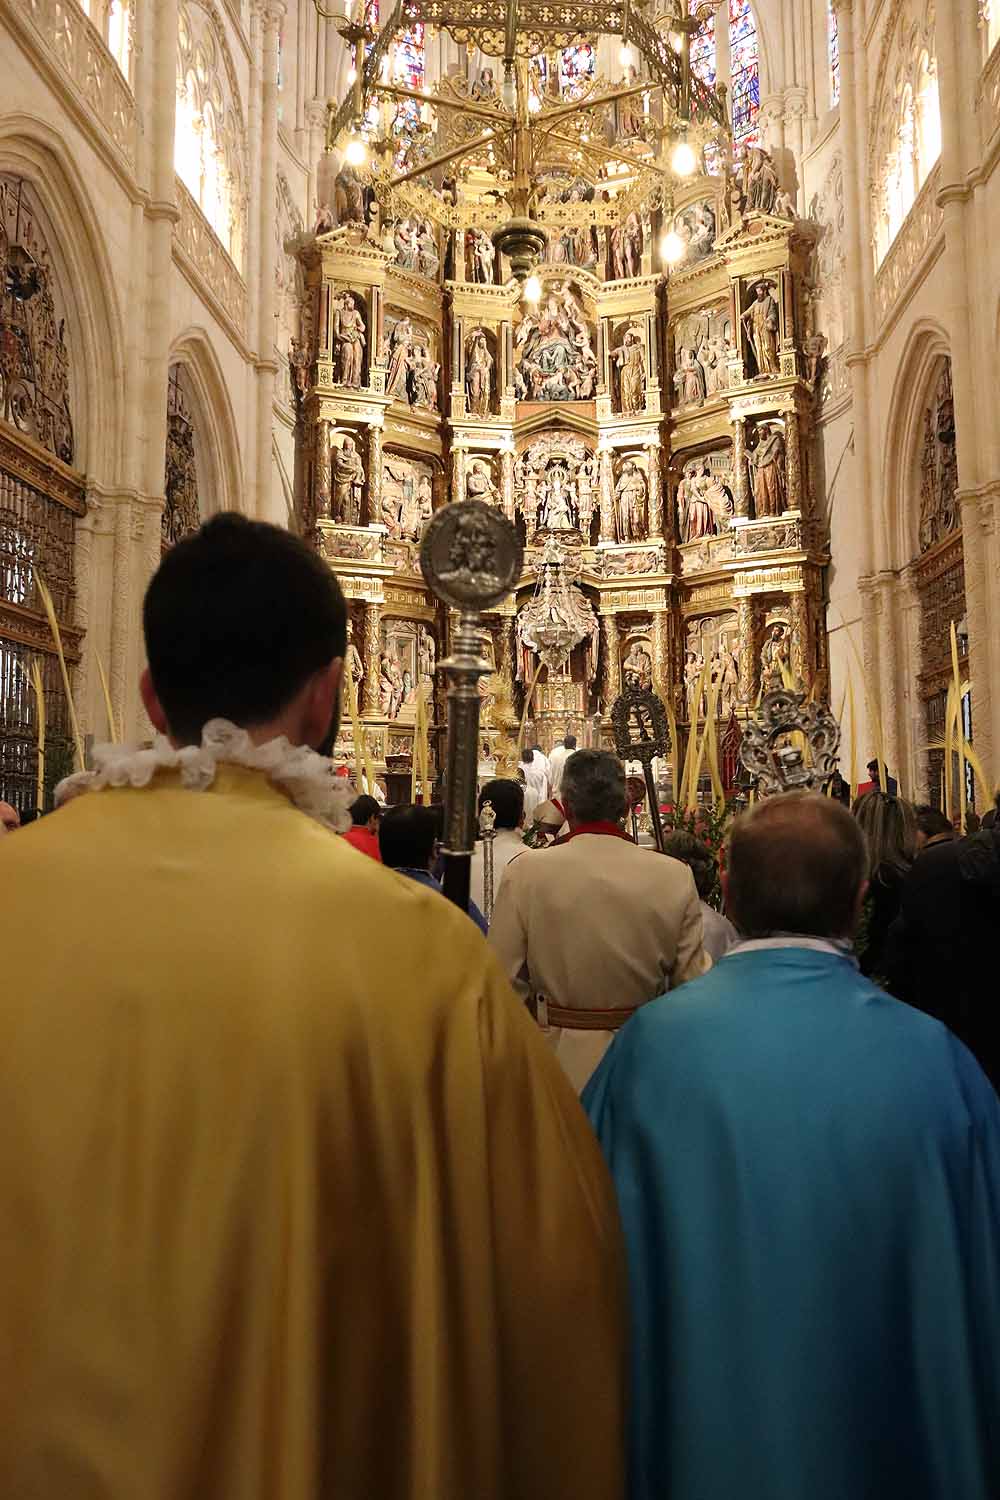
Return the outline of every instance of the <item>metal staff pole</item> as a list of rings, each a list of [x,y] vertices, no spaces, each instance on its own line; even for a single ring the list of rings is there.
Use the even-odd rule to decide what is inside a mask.
[[[481,612],[499,604],[519,581],[524,553],[512,524],[499,512],[482,501],[471,500],[448,504],[431,518],[422,537],[420,563],[425,580],[437,597],[460,612],[451,655],[441,665],[446,677],[448,715],[443,889],[447,897],[462,908],[468,910],[470,869],[475,837],[480,700],[477,682],[492,670],[482,651]]]

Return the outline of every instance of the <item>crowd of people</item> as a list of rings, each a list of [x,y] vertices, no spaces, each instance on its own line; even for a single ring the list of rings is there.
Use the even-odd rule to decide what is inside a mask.
[[[72,1500],[324,1500],[332,1495],[389,1500],[875,1500],[997,1500],[1000,1478],[1000,1107],[992,1085],[992,949],[1000,900],[1000,833],[990,827],[966,837],[900,797],[882,769],[850,809],[836,795],[788,794],[762,800],[732,822],[723,856],[680,829],[662,857],[629,837],[627,770],[613,754],[564,741],[561,754],[482,787],[496,818],[490,849],[476,848],[468,913],[445,898],[438,876],[441,810],[360,797],[332,768],[348,616],[329,567],[287,531],[223,514],[166,554],[145,597],[143,700],[158,737],[146,748],[106,747],[60,788],[58,811],[0,839],[4,1131],[0,1138],[0,1493]]]

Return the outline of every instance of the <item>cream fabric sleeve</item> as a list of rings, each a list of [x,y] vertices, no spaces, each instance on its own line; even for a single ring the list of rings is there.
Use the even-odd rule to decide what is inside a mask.
[[[676,957],[671,974],[671,988],[676,988],[685,982],[707,972],[712,966],[712,962],[703,945],[703,929],[700,905],[693,877],[689,871],[688,878],[688,890],[679,926]]]

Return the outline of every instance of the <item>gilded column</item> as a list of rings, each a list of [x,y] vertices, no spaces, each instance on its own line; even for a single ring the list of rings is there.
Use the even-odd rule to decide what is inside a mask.
[[[621,692],[621,670],[619,634],[617,620],[615,614],[602,614],[600,618],[604,650],[603,690],[604,702],[604,712],[608,713],[612,704]]]
[[[368,509],[367,524],[374,524],[381,517],[381,503],[383,480],[383,430],[381,426],[374,425],[369,428],[368,453]]]
[[[800,419],[797,412],[790,411],[786,414],[785,435],[785,446],[787,493],[787,508],[804,512],[802,488]]]
[[[737,598],[738,664],[740,701],[745,704],[752,702],[755,692],[756,658],[755,648],[754,609],[752,597],[745,596]]]
[[[600,449],[600,541],[613,543],[616,539],[614,517],[614,487],[613,454],[610,448]]]
[[[648,500],[649,504],[648,525],[648,534],[650,538],[660,538],[664,535],[663,522],[662,479],[660,464],[660,446],[658,442],[647,445],[646,450],[648,469]]]
[[[277,177],[278,127],[278,34],[286,9],[285,0],[263,0],[260,6],[261,55],[261,102],[259,228],[259,277],[257,293],[257,496],[256,515],[262,519],[278,521],[277,496],[273,491],[272,433],[274,396],[278,366],[275,347],[276,329],[276,297],[275,292],[277,207],[275,185]]]
[[[460,445],[456,444],[452,450],[452,475],[450,500],[455,501],[462,500],[465,496],[465,464],[466,450]]]
[[[733,421],[733,444],[732,448],[733,462],[735,515],[742,517],[750,517],[750,503],[746,456],[745,429],[745,419],[737,416]]]
[[[329,517],[331,500],[330,423],[327,419],[320,419],[315,423],[314,438],[313,497],[313,522],[322,517]]]
[[[790,666],[794,680],[808,691],[812,683],[811,651],[810,646],[808,604],[804,590],[791,593],[789,597],[791,636]]]
[[[501,450],[501,491],[502,507],[505,515],[513,522],[514,516],[514,450],[506,447]]]
[[[654,692],[667,702],[671,691],[669,653],[669,617],[666,609],[655,609],[652,616],[652,668]]]
[[[362,652],[364,671],[363,696],[363,711],[366,715],[375,716],[379,714],[379,660],[381,649],[381,634],[382,608],[379,602],[367,602],[364,607],[363,636]]]

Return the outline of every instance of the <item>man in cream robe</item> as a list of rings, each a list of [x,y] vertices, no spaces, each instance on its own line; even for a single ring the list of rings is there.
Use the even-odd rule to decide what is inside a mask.
[[[0,861],[0,931],[3,943],[0,1172],[0,1494],[16,1500],[438,1500],[620,1500],[622,1319],[618,1228],[608,1179],[578,1103],[475,927],[446,900],[358,855],[330,831],[336,797],[330,763],[305,747],[328,739],[344,645],[344,604],[330,571],[290,533],[223,515],[167,553],[147,597],[145,703],[164,736],[151,752],[103,754],[63,809],[8,841]]]
[[[494,910],[488,939],[517,988],[534,1003],[551,1043],[575,1088],[582,1089],[618,1029],[637,1007],[707,970],[711,964],[702,948],[702,919],[693,877],[686,865],[634,845],[618,825],[625,812],[625,785],[622,764],[607,751],[578,750],[565,765],[562,791],[571,833],[551,848],[518,858],[507,869]]]

